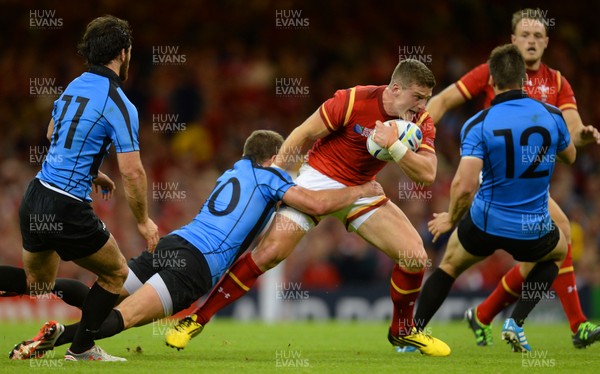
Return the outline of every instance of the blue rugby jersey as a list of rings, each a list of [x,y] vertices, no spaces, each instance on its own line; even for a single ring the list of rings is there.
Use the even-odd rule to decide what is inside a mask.
[[[254,163],[248,158],[243,158],[234,164],[233,169],[228,170],[218,178],[214,189],[196,217],[189,224],[171,233],[185,239],[196,247],[205,257],[211,272],[213,286],[217,282],[240,254],[244,252],[268,222],[278,203],[289,188],[295,185],[292,181],[290,176],[282,170],[269,167],[262,167]]]
[[[476,157],[483,160],[483,181],[470,208],[471,217],[478,228],[492,235],[524,240],[536,239],[547,234],[551,228],[551,220],[548,210],[548,190],[556,159],[556,154],[566,148],[570,142],[570,136],[561,112],[555,107],[527,97],[520,89],[499,94],[492,102],[492,106],[480,112],[467,121],[461,131],[461,157]]]
[[[37,178],[83,200],[92,201],[90,196],[92,181],[97,175],[100,166],[111,144],[115,145],[116,152],[126,152],[139,151],[138,131],[139,123],[137,110],[122,91],[120,78],[111,70],[106,67],[94,65],[86,72],[71,82],[60,97],[55,101],[52,115],[54,126],[49,151]]]

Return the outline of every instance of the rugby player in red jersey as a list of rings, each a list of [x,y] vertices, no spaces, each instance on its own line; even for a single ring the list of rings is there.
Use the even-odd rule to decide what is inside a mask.
[[[374,140],[389,151],[400,168],[416,183],[430,184],[434,181],[437,169],[437,160],[434,147],[435,128],[432,120],[424,110],[435,83],[433,73],[418,60],[402,60],[395,69],[388,86],[358,86],[338,91],[288,136],[276,159],[277,166],[293,173],[297,172],[304,154],[308,151],[308,159],[300,169],[296,183],[306,188],[316,190],[357,185],[375,179],[376,174],[387,164],[369,155],[366,146],[367,137],[376,129]],[[332,215],[396,262],[391,277],[390,293],[394,308],[388,339],[395,347],[414,347],[424,354],[434,356],[448,356],[451,349],[443,342],[416,329],[413,322],[413,308],[421,287],[427,257],[421,237],[403,212],[385,196],[360,199]],[[304,236],[322,217],[311,217],[290,207],[284,207],[276,214],[275,221],[255,250],[241,257],[215,287],[203,305],[166,333],[167,345],[182,349],[193,336],[197,335],[215,313],[247,292],[262,273],[275,266],[289,255]],[[384,126],[381,122],[399,118],[410,120],[420,126],[423,136],[421,147],[415,153],[398,141],[397,127]]]
[[[522,85],[528,96],[559,108],[562,112],[575,146],[581,146],[592,143],[600,144],[600,135],[592,125],[584,126],[578,111],[574,93],[567,79],[557,70],[552,69],[540,61],[548,44],[547,27],[549,23],[540,9],[524,9],[513,13],[511,42],[517,46],[525,61],[527,69],[527,81]],[[572,259],[570,223],[566,215],[552,198],[549,198],[549,208],[552,219],[565,235],[569,244],[567,256],[553,285],[568,318],[573,335],[572,342],[576,348],[583,348],[600,339],[600,327],[588,322],[582,311],[577,291]],[[478,345],[484,346],[492,344],[491,329],[490,325],[495,316],[503,309],[517,300],[520,295],[522,283],[533,265],[529,263],[521,263],[514,266],[502,279],[491,295],[483,303],[466,311],[465,316],[475,334]],[[470,71],[453,84],[431,99],[426,108],[437,125],[446,111],[483,95],[483,107],[488,107],[495,94],[490,83],[489,67],[485,62]]]

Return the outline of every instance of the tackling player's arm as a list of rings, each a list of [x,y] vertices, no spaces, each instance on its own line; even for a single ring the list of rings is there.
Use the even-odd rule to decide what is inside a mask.
[[[147,242],[149,252],[153,251],[158,241],[158,228],[148,216],[147,195],[147,185],[146,174],[141,161],[139,151],[117,153],[117,159],[120,172],[122,176],[126,198],[130,208],[137,222],[138,229]]]
[[[287,137],[277,155],[275,165],[289,172],[296,173],[300,167],[303,160],[303,157],[316,140],[329,134],[329,131],[321,118],[318,109],[300,125],[293,130],[291,134]]]
[[[308,214],[317,216],[329,214],[341,209],[351,204],[358,199],[366,197],[381,196],[385,195],[383,189],[380,184],[374,181],[370,181],[362,185],[343,188],[344,189],[330,189],[317,191],[309,190],[299,186],[294,186],[288,189],[282,198],[284,203]]]
[[[452,84],[444,89],[444,90],[431,98],[427,104],[426,109],[436,125],[441,119],[447,111],[457,107],[466,102],[466,100],[457,87],[456,84]]]

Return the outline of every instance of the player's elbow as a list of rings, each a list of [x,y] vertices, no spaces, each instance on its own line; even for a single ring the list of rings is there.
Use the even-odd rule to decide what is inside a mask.
[[[418,182],[424,186],[428,186],[434,183],[436,177],[437,169],[434,165],[433,167],[427,168],[422,169],[420,173],[419,174]]]
[[[573,147],[572,151],[568,153],[567,160],[566,164],[571,165],[575,163],[577,156],[577,152],[575,147]]]
[[[125,172],[121,171],[121,175],[123,179],[129,182],[137,181],[145,178],[145,174],[143,170],[144,169],[140,170],[129,170]]]
[[[569,165],[571,165],[575,163],[576,159],[576,155],[575,153],[571,156],[573,157],[568,158],[567,163]]]
[[[463,198],[468,198],[474,195],[476,188],[466,183],[458,183],[453,186],[454,192],[456,197],[460,199]]]
[[[143,167],[140,163],[140,165],[130,165],[123,167],[120,168],[120,172],[122,177],[127,180],[136,180],[141,178],[145,178],[145,172]]]
[[[423,185],[428,186],[434,183],[436,176],[436,171],[434,170],[432,171],[427,173],[423,176],[422,181]]]
[[[463,198],[473,196],[478,187],[478,179],[474,178],[467,178],[456,175],[452,183],[452,194],[458,198]]]
[[[575,147],[571,144],[568,148],[558,154],[558,159],[564,163],[568,165],[572,165],[575,161],[576,159],[577,151]]]

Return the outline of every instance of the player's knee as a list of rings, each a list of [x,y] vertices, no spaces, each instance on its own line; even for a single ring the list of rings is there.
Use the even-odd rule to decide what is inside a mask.
[[[455,279],[462,273],[462,270],[460,269],[451,262],[446,259],[443,259],[440,264],[439,268],[449,275]]]
[[[127,277],[128,273],[128,268],[124,260],[119,262],[119,266],[116,266],[109,270],[108,269],[100,274],[98,274],[98,283],[102,286],[107,289],[112,289],[114,293],[119,293]]]
[[[429,266],[430,265],[430,261],[424,248],[421,241],[420,245],[417,243],[409,250],[398,251],[398,257],[396,261],[400,267],[412,272],[419,271]]]
[[[552,219],[553,219],[556,226],[561,230],[564,235],[566,240],[567,240],[567,244],[571,242],[571,229],[570,222],[567,216],[560,210],[558,211],[554,211],[552,215]]]
[[[402,259],[399,260],[398,263],[401,268],[405,269],[410,272],[415,272],[420,271],[426,268],[430,264],[430,259],[426,256],[417,256],[412,258]]]
[[[122,286],[126,280],[128,275],[129,270],[125,263],[123,263],[123,265],[114,273],[114,277],[118,283]]]
[[[567,243],[571,243],[571,230],[570,223],[567,218],[566,220],[562,221],[563,220],[554,222],[558,228],[562,231],[567,242]]]
[[[286,258],[287,256],[280,251],[275,243],[271,242],[263,246],[252,253],[252,258],[255,263],[262,271],[266,271],[276,266]]]
[[[552,252],[554,253],[553,260],[557,261],[561,264],[563,262],[567,255],[568,249],[567,244],[561,240]]]

